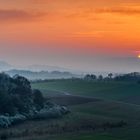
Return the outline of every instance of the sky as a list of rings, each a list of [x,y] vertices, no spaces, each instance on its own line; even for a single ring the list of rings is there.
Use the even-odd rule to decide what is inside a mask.
[[[122,72],[131,71],[139,71],[140,67],[140,60],[138,57],[140,54],[140,0],[69,0],[0,0],[0,60],[3,60],[15,65],[28,65],[35,64],[59,66],[84,71],[118,71]]]

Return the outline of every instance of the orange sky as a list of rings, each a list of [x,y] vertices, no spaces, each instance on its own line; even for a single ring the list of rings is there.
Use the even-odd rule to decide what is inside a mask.
[[[32,50],[35,46],[36,47],[43,51],[45,46],[49,52],[49,50],[58,51],[60,50],[65,52],[70,51],[72,54],[76,49],[76,52],[86,53],[90,55],[98,54],[102,55],[119,56],[123,56],[127,57],[132,56],[136,56],[140,49],[140,0],[75,0],[11,0],[0,0],[0,41],[4,42],[8,42],[11,44],[32,44],[31,46]],[[33,44],[39,44],[34,46]]]

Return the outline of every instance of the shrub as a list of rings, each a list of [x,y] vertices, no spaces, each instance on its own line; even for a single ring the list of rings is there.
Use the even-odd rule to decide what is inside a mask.
[[[9,117],[5,116],[1,115],[3,116],[0,116],[0,127],[6,128],[10,126],[11,125],[11,121]]]
[[[23,115],[19,114],[14,115],[16,116],[10,117],[11,124],[17,124],[22,122],[28,119]]]
[[[40,110],[40,109],[44,107],[44,101],[45,101],[43,96],[41,92],[38,90],[34,90],[33,93],[33,97],[34,95],[33,100],[36,106],[36,108]]]

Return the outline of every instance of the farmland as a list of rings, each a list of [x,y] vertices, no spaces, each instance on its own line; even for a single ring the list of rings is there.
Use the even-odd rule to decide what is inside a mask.
[[[140,101],[140,97],[139,93],[140,89],[140,84],[133,82],[116,82],[112,81],[106,82],[89,82],[81,80],[73,80],[56,80],[44,82],[40,82],[32,83],[32,88],[41,90],[46,99],[57,103],[58,104],[67,106],[71,112],[61,118],[45,120],[29,121],[25,122],[24,124],[20,124],[12,127],[5,130],[1,129],[1,134],[9,134],[12,140],[47,140],[45,139],[52,140],[101,140],[137,140],[140,136]]]

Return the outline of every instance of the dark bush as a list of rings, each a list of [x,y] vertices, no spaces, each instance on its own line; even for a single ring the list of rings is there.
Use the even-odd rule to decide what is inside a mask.
[[[35,104],[39,106],[40,108],[43,107],[44,101],[44,99],[41,92],[38,90],[35,91],[33,96],[32,92],[33,92],[31,88],[30,82],[25,78],[17,75],[12,78],[9,76],[3,73],[1,73],[0,76],[0,114],[3,115],[7,113],[10,115],[14,115],[18,113],[28,113],[30,110],[34,105]]]
[[[38,90],[34,90],[33,93],[33,100],[35,104],[37,109],[40,109],[44,107],[44,101],[45,101],[43,96],[41,92]]]
[[[53,118],[60,117],[64,114],[68,113],[68,111],[66,107],[59,106],[50,102],[50,103],[45,100],[42,94],[39,90],[32,90],[31,87],[30,82],[25,78],[17,75],[12,78],[9,76],[3,73],[1,74],[0,75],[0,127],[2,127],[6,128],[14,124],[16,124],[24,121],[29,119],[33,119],[38,118],[36,119],[45,118],[43,119],[49,118]],[[1,138],[3,140],[7,138],[6,136],[2,135]]]

